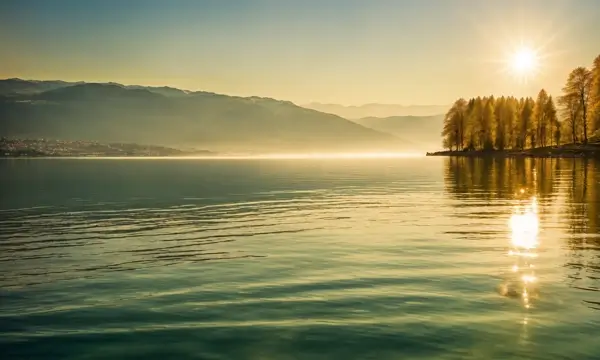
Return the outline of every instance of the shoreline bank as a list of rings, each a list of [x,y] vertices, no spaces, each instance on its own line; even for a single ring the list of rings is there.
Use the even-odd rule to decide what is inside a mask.
[[[578,144],[573,144],[554,146],[543,147],[521,150],[485,150],[463,151],[448,151],[428,152],[425,156],[445,156],[468,157],[524,157],[547,158],[596,158],[600,159],[600,142],[596,143],[584,145]]]

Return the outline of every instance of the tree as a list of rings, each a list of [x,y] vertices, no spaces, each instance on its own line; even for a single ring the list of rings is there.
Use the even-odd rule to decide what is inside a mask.
[[[475,130],[474,123],[473,118],[474,120],[474,114],[476,106],[476,100],[472,98],[468,101],[466,112],[466,130],[465,139],[467,143],[467,149],[471,151],[475,149]]]
[[[496,121],[495,128],[495,137],[494,144],[495,148],[499,150],[503,150],[507,147],[508,137],[510,126],[510,121],[507,110],[508,106],[508,101],[504,96],[496,100],[495,107],[495,117]]]
[[[465,134],[467,126],[467,118],[466,113],[467,107],[467,103],[465,99],[461,98],[461,99],[457,100],[455,104],[455,118],[456,126],[458,131],[457,134],[458,145],[461,150],[465,147]]]
[[[522,106],[520,114],[519,139],[519,148],[524,149],[527,145],[527,136],[530,132],[532,125],[533,114],[534,108],[534,102],[532,98],[527,98],[522,101]]]
[[[588,120],[589,122],[590,99],[592,87],[592,72],[584,67],[578,67],[570,73],[566,84],[563,90],[566,96],[573,96],[573,98],[577,100],[578,104],[577,103],[578,114],[581,118],[582,132],[583,143],[587,145],[588,139],[589,125]]]
[[[517,146],[516,142],[517,134],[516,130],[518,122],[518,118],[517,111],[518,103],[517,99],[513,97],[509,97],[505,102],[503,108],[502,115],[505,131],[505,135],[506,139],[505,142],[507,147],[512,148],[516,148]]]
[[[444,118],[444,124],[442,133],[443,139],[443,146],[451,150],[453,147],[457,150],[464,148],[466,121],[467,101],[461,98],[455,102]]]
[[[546,91],[543,88],[538,94],[534,109],[534,123],[535,125],[533,130],[531,131],[535,134],[532,138],[532,145],[534,148],[536,144],[542,146],[546,146],[547,141],[547,133],[551,126],[549,123],[549,119],[547,115],[549,97]]]
[[[578,142],[577,130],[579,127],[579,102],[576,94],[569,93],[565,93],[565,95],[561,96],[558,101],[561,107],[562,116],[567,127],[571,135],[571,140],[573,144]],[[562,92],[565,92],[564,88]]]
[[[547,102],[544,110],[546,118],[548,121],[548,130],[553,129],[552,133],[554,142],[557,147],[560,143],[561,139],[561,124],[558,120],[557,112],[552,96],[550,96]]]
[[[596,131],[600,130],[600,54],[595,59],[593,63],[592,72],[592,88],[591,92],[592,110],[592,116],[594,128],[595,132]]]
[[[483,147],[484,141],[483,137],[485,125],[483,122],[483,100],[481,97],[477,97],[474,101],[474,105],[472,110],[470,113],[469,121],[471,125],[471,134],[473,138],[474,142],[474,148],[480,151]]]
[[[494,109],[494,100],[495,99],[491,98],[486,100],[482,117],[482,121],[481,125],[483,145],[484,150],[494,150],[494,134],[493,130],[496,122],[495,118]]]

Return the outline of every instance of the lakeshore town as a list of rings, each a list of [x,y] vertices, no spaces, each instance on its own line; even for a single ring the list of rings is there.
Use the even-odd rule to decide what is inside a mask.
[[[78,141],[43,139],[19,139],[2,137],[0,140],[0,157],[78,157],[87,156],[92,157],[140,156],[178,156],[189,155],[184,151],[166,147],[134,144],[128,143],[103,143],[91,141]]]

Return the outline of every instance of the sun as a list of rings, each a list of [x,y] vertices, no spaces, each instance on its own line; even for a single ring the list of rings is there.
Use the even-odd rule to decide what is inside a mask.
[[[512,55],[510,62],[511,68],[515,75],[522,77],[527,77],[532,75],[536,72],[539,65],[539,61],[538,56],[536,52],[530,48],[523,47],[516,50]]]

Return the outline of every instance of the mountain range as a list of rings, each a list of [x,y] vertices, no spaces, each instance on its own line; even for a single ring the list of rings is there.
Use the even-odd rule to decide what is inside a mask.
[[[348,106],[336,104],[326,104],[314,102],[302,105],[304,107],[326,113],[334,114],[351,120],[360,119],[368,117],[378,117],[382,118],[396,116],[431,116],[446,113],[451,105],[410,105],[388,104],[382,104],[374,103],[355,106]]]
[[[259,97],[238,97],[199,91],[190,91],[167,87],[151,87],[113,83],[96,83],[8,79],[0,81],[0,136],[20,138],[33,138],[150,144],[181,148],[205,149],[222,152],[241,152],[352,151],[406,151],[421,148],[411,135],[411,129],[437,127],[433,132],[438,139],[442,124],[428,120],[426,125],[415,118],[408,122],[401,118],[377,119],[367,118],[351,121],[340,116],[298,106],[291,102]],[[413,142],[403,140],[409,138]]]

